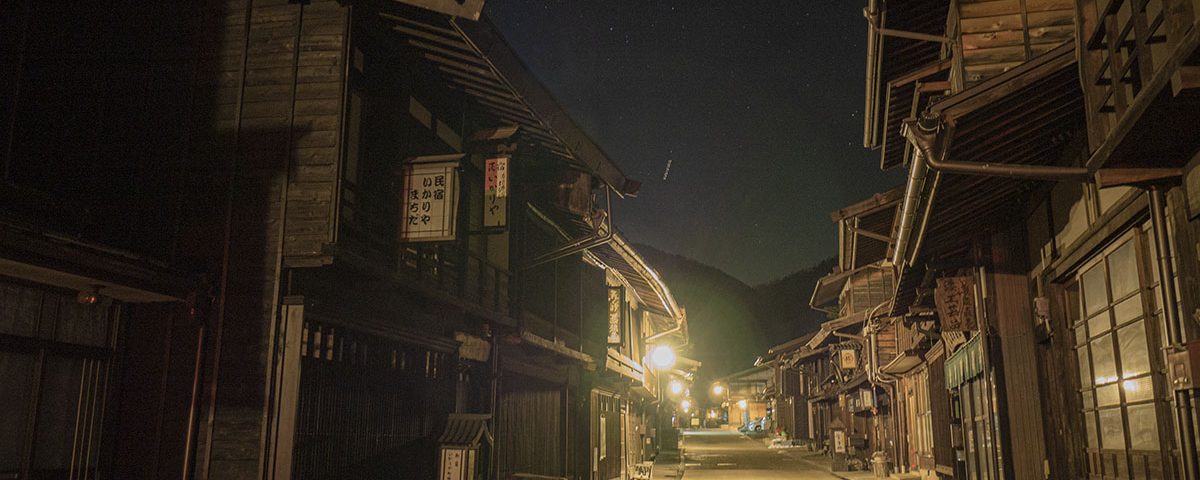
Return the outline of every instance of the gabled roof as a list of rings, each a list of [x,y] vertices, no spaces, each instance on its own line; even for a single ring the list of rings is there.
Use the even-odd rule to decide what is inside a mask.
[[[463,20],[413,7],[395,4],[380,13],[380,18],[399,38],[398,46],[430,69],[448,85],[465,93],[474,106],[505,124],[519,126],[525,134],[549,152],[594,174],[620,195],[635,195],[640,184],[626,176],[622,171],[569,116],[566,111],[527,68],[486,18],[478,21]]]

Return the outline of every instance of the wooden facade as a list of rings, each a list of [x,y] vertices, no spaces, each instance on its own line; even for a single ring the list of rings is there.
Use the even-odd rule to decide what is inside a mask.
[[[660,377],[643,366],[647,337],[685,345],[684,315],[661,280],[614,229],[607,197],[623,197],[637,186],[571,121],[487,22],[453,18],[393,1],[303,2],[236,0],[103,8],[54,2],[4,3],[0,59],[3,152],[0,163],[0,379],[7,385],[0,402],[16,406],[0,416],[0,476],[16,478],[379,478],[435,478],[438,437],[450,413],[489,413],[494,443],[485,447],[479,469],[488,479],[528,474],[559,478],[613,478],[655,455]],[[462,153],[458,231],[454,240],[432,243],[403,242],[400,237],[400,170],[407,158]],[[483,228],[484,156],[511,157],[509,225],[502,229]],[[619,342],[609,343],[609,287],[625,289]],[[605,414],[606,466],[593,468],[599,411]],[[610,368],[610,352],[624,363]]]
[[[1196,305],[1196,257],[1194,167],[1200,161],[1195,124],[1197,87],[1191,80],[1198,61],[1196,4],[1191,1],[1017,1],[871,2],[879,17],[868,16],[874,41],[890,37],[927,42],[926,56],[882,57],[869,49],[868,102],[867,147],[883,147],[883,168],[906,165],[908,173],[887,265],[895,274],[895,290],[888,308],[863,322],[895,326],[895,339],[873,343],[877,363],[896,353],[883,369],[899,378],[898,438],[908,446],[890,454],[894,467],[930,478],[1198,478],[1196,392],[1166,386],[1167,357],[1198,337],[1195,322],[1181,321]],[[814,307],[832,300],[829,285],[844,281],[845,273],[835,273],[817,285]],[[932,8],[941,12],[944,30],[927,21]],[[919,117],[925,132],[936,130],[931,139],[916,131]],[[989,168],[1015,166],[1004,172],[975,168],[986,163]],[[849,243],[843,228],[843,259]],[[1119,168],[1142,168],[1134,176]]]

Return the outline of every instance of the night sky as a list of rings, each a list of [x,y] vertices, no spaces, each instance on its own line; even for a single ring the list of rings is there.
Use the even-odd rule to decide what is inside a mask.
[[[639,197],[616,202],[614,221],[630,241],[645,243],[713,265],[752,285],[770,281],[837,254],[836,231],[828,213],[900,183],[903,174],[878,170],[878,152],[861,148],[866,25],[859,2],[779,1],[488,0],[485,11],[526,64],[626,174],[644,183]]]

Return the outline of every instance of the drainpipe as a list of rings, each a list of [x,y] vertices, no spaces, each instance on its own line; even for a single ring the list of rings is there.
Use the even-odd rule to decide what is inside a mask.
[[[899,265],[911,236],[912,222],[915,217],[915,204],[919,199],[919,190],[913,187],[925,178],[924,168],[941,173],[1052,181],[1094,182],[1093,173],[1084,167],[1070,167],[945,161],[950,140],[943,135],[943,125],[939,115],[927,113],[916,119],[907,119],[902,123],[901,132],[916,149],[905,199],[893,263]],[[1186,338],[1185,328],[1178,311],[1178,299],[1174,287],[1174,275],[1167,229],[1163,185],[1151,184],[1146,187],[1149,199],[1154,236],[1153,240],[1163,304],[1164,318],[1171,350],[1182,348]],[[1175,415],[1176,430],[1183,462],[1184,478],[1188,480],[1200,480],[1200,456],[1197,452],[1195,415],[1193,411],[1197,400],[1194,391],[1174,391],[1176,408]]]
[[[1167,229],[1167,221],[1165,201],[1165,193],[1161,185],[1152,185],[1146,190],[1149,200],[1155,258],[1158,268],[1160,287],[1163,304],[1164,322],[1166,326],[1170,350],[1180,350],[1186,341],[1185,327],[1178,312],[1178,299],[1175,289],[1173,265]],[[1196,400],[1194,390],[1174,390],[1176,434],[1182,456],[1183,478],[1190,480],[1200,479],[1200,463],[1198,459],[1193,408]]]
[[[944,160],[948,152],[949,140],[941,134],[944,130],[942,121],[939,114],[923,114],[920,118],[906,120],[902,123],[901,132],[922,155],[929,169],[937,172],[957,174],[1051,181],[1076,181],[1082,183],[1089,183],[1093,181],[1092,172],[1083,167],[1071,167],[1015,164],[997,164],[985,162],[957,162]]]
[[[606,199],[605,224],[598,227],[597,235],[576,240],[555,250],[542,255],[521,266],[519,270],[525,270],[597,247],[610,243],[616,235],[612,224],[611,187],[605,186]]]
[[[869,0],[864,13],[868,20],[867,58],[866,73],[866,86],[864,112],[864,135],[863,142],[865,149],[873,146],[876,133],[875,129],[877,122],[876,99],[878,86],[876,81],[877,69],[879,63],[878,52],[880,48],[880,36],[876,29],[876,19],[879,15],[878,0]]]
[[[867,376],[872,385],[879,384],[888,392],[892,399],[893,406],[897,404],[898,392],[898,378],[880,371],[877,347],[877,337],[879,326],[874,323],[877,314],[881,308],[890,305],[890,302],[885,302],[874,307],[866,314],[864,333],[868,343],[868,355]],[[890,417],[891,419],[895,438],[891,439],[893,443],[892,457],[898,468],[901,456],[899,437],[901,437],[903,425],[894,407]]]

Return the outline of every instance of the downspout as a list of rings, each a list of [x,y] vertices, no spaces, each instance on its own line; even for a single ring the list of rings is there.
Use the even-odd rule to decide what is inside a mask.
[[[872,310],[866,315],[864,333],[868,341],[868,361],[867,376],[872,385],[879,384],[888,392],[892,399],[892,404],[896,405],[898,401],[898,378],[880,371],[877,336],[879,328],[874,322],[880,309],[886,306],[890,306],[891,302],[884,302],[872,308]],[[892,455],[893,461],[897,467],[901,457],[899,438],[902,434],[903,423],[894,407],[891,413],[892,429],[896,438],[891,438],[892,444]]]
[[[865,148],[871,148],[874,144],[877,112],[875,107],[878,86],[876,79],[879,62],[878,53],[880,40],[880,36],[876,29],[877,22],[873,20],[879,16],[878,0],[869,0],[868,5],[863,13],[867,18],[868,28],[866,78],[866,86],[864,112],[864,134],[863,143]]]
[[[1168,349],[1177,351],[1182,348],[1186,340],[1185,327],[1178,312],[1178,299],[1175,289],[1173,265],[1168,237],[1165,193],[1160,185],[1152,185],[1146,190],[1149,200],[1155,258],[1158,268],[1160,287],[1162,294],[1164,321],[1167,327]],[[1195,390],[1174,390],[1176,433],[1182,457],[1183,478],[1190,480],[1200,479],[1200,462],[1198,458],[1193,408],[1196,402]]]
[[[1052,181],[1076,181],[1082,183],[1089,183],[1093,181],[1092,172],[1084,167],[1074,167],[993,163],[983,162],[957,162],[944,160],[949,150],[949,139],[941,134],[944,129],[940,115],[927,113],[918,118],[907,119],[902,123],[901,132],[917,150],[930,170],[943,173]]]
[[[605,223],[597,228],[597,235],[576,240],[555,250],[539,256],[519,268],[525,270],[597,247],[610,243],[615,236],[615,230],[612,223],[611,188],[605,185],[606,198]]]

